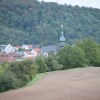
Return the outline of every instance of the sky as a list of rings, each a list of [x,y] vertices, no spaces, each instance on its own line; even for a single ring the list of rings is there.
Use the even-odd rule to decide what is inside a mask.
[[[100,9],[100,0],[42,0],[42,1],[45,1],[45,2],[56,2],[60,4],[65,4],[65,3],[69,5],[70,4],[72,5],[75,6],[75,5],[79,5],[79,6],[85,6],[85,7],[93,7],[93,8],[99,8]],[[41,1],[41,0],[40,0]]]

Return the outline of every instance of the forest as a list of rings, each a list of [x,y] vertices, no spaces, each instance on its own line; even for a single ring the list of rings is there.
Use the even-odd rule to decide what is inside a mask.
[[[0,0],[0,44],[6,44],[10,43],[14,45],[29,44],[37,44],[44,45],[57,44],[62,30],[61,28],[61,24],[65,25],[63,29],[67,44],[73,44],[76,40],[81,39],[87,38],[91,38],[99,43],[100,43],[100,9],[94,8],[90,8],[75,6],[74,7],[70,5],[64,4],[66,5],[61,5],[56,3],[50,2],[46,2],[42,1],[40,2],[36,0]]]

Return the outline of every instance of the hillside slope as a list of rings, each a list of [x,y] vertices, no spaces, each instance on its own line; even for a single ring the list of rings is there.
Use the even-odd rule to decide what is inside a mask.
[[[58,42],[58,39],[62,29],[60,28],[61,24],[64,24],[64,32],[66,39],[67,43],[73,43],[75,40],[85,38],[92,38],[96,40],[98,42],[100,42],[100,10],[98,9],[88,8],[76,6],[74,7],[70,5],[59,5],[56,3],[51,3],[53,2],[48,3],[43,1],[41,3],[36,0],[0,0],[0,44],[6,43],[19,44],[19,43],[22,44],[22,43],[26,44],[31,43],[44,45],[49,44],[54,44]],[[21,39],[23,40],[19,42],[19,40],[14,37],[18,37],[16,30],[20,31],[21,29],[22,33],[22,35],[20,32],[20,36],[24,38]],[[14,33],[9,31],[10,28],[13,29],[11,28],[15,29],[15,35]],[[3,27],[9,27],[7,28],[1,28]],[[23,37],[23,33],[25,36],[27,37]],[[7,37],[5,35],[6,33]]]

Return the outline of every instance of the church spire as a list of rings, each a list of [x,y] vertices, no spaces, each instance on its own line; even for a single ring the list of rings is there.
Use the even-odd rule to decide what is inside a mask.
[[[60,48],[65,46],[65,42],[66,40],[64,36],[63,28],[63,24],[62,23],[61,28],[62,28],[61,35],[59,39],[59,46]]]

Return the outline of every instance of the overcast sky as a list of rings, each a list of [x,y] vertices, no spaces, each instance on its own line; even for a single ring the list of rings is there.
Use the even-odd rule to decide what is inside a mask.
[[[100,10],[100,0],[42,0],[43,1],[50,2],[48,1],[52,2],[56,2],[61,4],[65,4],[66,2],[66,4],[77,5],[81,6],[90,7],[99,8]],[[40,1],[41,1],[41,0],[40,0]]]

